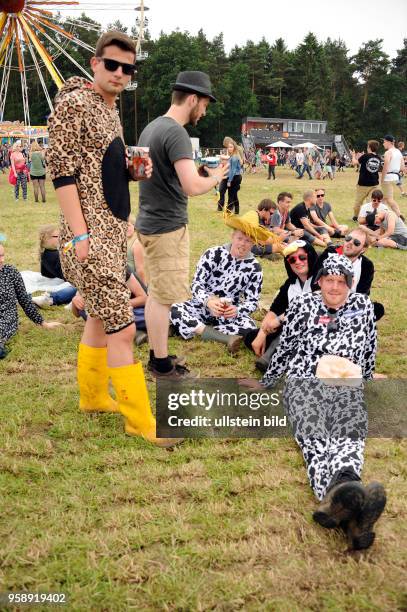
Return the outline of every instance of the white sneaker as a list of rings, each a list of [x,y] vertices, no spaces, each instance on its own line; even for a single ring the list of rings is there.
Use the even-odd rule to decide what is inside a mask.
[[[47,292],[41,295],[32,297],[32,300],[38,307],[43,308],[53,306],[53,300],[49,293]]]

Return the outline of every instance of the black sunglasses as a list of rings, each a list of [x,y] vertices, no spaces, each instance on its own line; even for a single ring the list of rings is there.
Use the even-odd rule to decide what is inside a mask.
[[[107,58],[97,58],[103,62],[106,70],[110,72],[115,72],[120,66],[124,75],[131,76],[136,72],[136,65],[127,63],[119,62],[115,60]]]
[[[316,194],[316,196],[317,198],[322,197],[324,197],[325,194]]]
[[[350,235],[348,235],[345,237],[345,241],[347,242],[351,242],[353,240],[354,245],[357,247],[361,246],[361,241],[358,239],[354,238]]]
[[[383,200],[380,198],[372,198],[372,202],[379,202]]]
[[[295,256],[295,255],[288,258],[287,260],[289,264],[295,264],[298,260],[301,261],[305,261],[308,259],[307,255],[299,254],[301,255]]]

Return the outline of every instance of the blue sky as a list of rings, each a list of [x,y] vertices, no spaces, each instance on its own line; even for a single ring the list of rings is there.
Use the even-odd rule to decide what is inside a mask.
[[[361,43],[370,39],[384,38],[383,48],[392,57],[403,44],[403,38],[407,36],[407,0],[336,0],[329,2],[322,0],[286,0],[279,2],[268,0],[259,0],[252,2],[241,0],[209,0],[199,2],[192,0],[144,0],[150,9],[148,13],[150,21],[149,29],[153,37],[157,37],[161,30],[168,32],[178,28],[195,34],[201,27],[210,38],[223,31],[226,49],[229,50],[236,44],[242,45],[247,39],[258,41],[264,35],[270,43],[280,36],[285,39],[289,48],[293,48],[303,39],[307,32],[313,31],[321,41],[329,37],[343,39],[352,53],[356,53]],[[91,10],[104,4],[109,7],[107,0],[83,0],[82,5],[86,13],[100,22],[105,26],[119,17],[125,24],[134,22],[137,14],[133,8],[139,4],[139,0],[116,0],[114,10]],[[72,14],[78,15],[76,9]]]

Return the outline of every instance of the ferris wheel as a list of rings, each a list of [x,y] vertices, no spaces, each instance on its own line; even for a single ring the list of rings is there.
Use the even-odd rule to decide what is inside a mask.
[[[29,93],[27,86],[27,73],[34,70],[41,84],[49,109],[53,111],[53,106],[44,75],[46,70],[57,87],[61,88],[65,80],[56,63],[59,56],[64,55],[71,64],[73,73],[81,72],[87,79],[92,80],[92,76],[72,55],[71,47],[80,47],[89,52],[89,58],[96,50],[80,38],[84,30],[100,32],[101,28],[98,24],[83,19],[82,15],[78,19],[68,16],[62,17],[63,13],[91,10],[106,11],[112,8],[112,3],[99,2],[95,5],[92,1],[62,0],[2,0],[0,11],[0,121],[4,116],[8,89],[12,73],[18,72],[20,77],[24,118],[26,127],[31,126],[30,115]],[[122,11],[135,10],[139,12],[136,22],[137,34],[137,59],[144,59],[146,55],[142,53],[141,46],[148,21],[144,12],[149,10],[144,4],[144,0],[140,0],[136,8],[133,3],[118,1],[118,5],[114,5],[114,9]],[[137,85],[133,83],[128,89],[134,89]]]

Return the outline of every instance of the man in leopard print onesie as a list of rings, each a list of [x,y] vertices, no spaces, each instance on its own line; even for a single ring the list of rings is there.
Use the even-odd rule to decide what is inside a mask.
[[[125,283],[127,221],[130,211],[129,181],[122,131],[115,104],[117,96],[127,85],[135,71],[135,43],[126,35],[117,31],[110,31],[102,35],[97,44],[95,55],[90,61],[95,80],[91,83],[81,78],[69,79],[56,97],[55,109],[49,119],[50,145],[47,154],[48,165],[62,212],[60,237],[61,245],[61,263],[65,278],[76,287],[84,298],[88,315],[78,354],[78,379],[80,395],[80,408],[84,411],[120,411],[125,418],[125,429],[128,434],[140,435],[158,445],[172,445],[173,441],[157,440],[155,420],[151,412],[143,371],[140,363],[133,363],[133,340],[135,328],[128,290]],[[116,402],[111,398],[107,390],[110,376],[116,393]],[[151,163],[145,174],[151,177]]]
[[[322,502],[313,519],[324,527],[344,526],[354,549],[368,548],[374,541],[373,525],[383,510],[386,499],[383,487],[378,482],[363,486],[360,479],[367,426],[367,416],[363,393],[363,381],[373,378],[377,345],[373,305],[365,294],[350,293],[353,279],[353,267],[348,258],[337,254],[329,254],[317,276],[322,292],[301,295],[291,303],[287,312],[279,345],[262,380],[262,384],[270,389],[285,372],[284,404],[292,426],[295,438],[303,453],[311,486],[316,496]],[[344,379],[352,375],[354,385],[338,384],[337,377]]]

